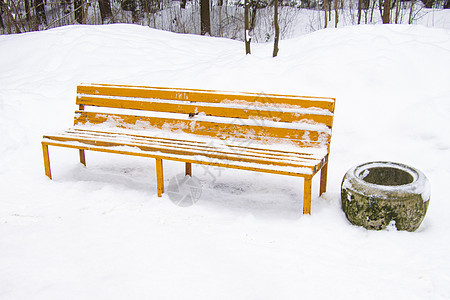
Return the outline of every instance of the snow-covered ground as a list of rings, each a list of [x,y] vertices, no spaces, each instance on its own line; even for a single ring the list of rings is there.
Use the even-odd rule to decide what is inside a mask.
[[[450,139],[450,31],[419,26],[393,25],[362,26],[323,30],[280,43],[279,58],[271,58],[272,44],[252,45],[253,55],[245,56],[243,43],[224,39],[168,33],[134,25],[111,25],[107,26],[74,26],[18,35],[0,36],[0,299],[410,299],[450,299],[450,202],[448,198]],[[194,206],[182,208],[173,204],[167,195],[157,198],[154,160],[87,152],[87,169],[79,165],[77,150],[50,148],[54,180],[50,181],[44,174],[40,141],[44,133],[70,127],[73,119],[76,85],[81,82],[114,83],[324,96],[337,97],[329,172],[328,193],[319,198],[317,177],[314,182],[312,216],[301,215],[302,179],[243,171],[194,166],[193,172],[202,182],[202,197]],[[404,163],[422,170],[431,181],[432,193],[428,213],[420,229],[413,233],[392,230],[370,231],[350,225],[340,207],[340,183],[346,171],[354,165],[372,160],[389,160]],[[165,183],[185,169],[181,163],[165,162]]]

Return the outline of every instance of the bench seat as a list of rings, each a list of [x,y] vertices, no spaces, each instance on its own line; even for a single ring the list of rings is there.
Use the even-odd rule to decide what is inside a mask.
[[[317,172],[327,161],[326,150],[310,148],[297,152],[292,151],[292,147],[288,147],[291,151],[285,150],[281,147],[269,150],[261,147],[248,147],[218,140],[214,142],[191,139],[186,140],[163,137],[156,137],[148,136],[148,132],[140,135],[138,131],[99,131],[75,126],[75,128],[51,135],[45,135],[43,140],[47,145],[96,151],[165,159],[200,164],[240,169],[295,176],[311,175]]]

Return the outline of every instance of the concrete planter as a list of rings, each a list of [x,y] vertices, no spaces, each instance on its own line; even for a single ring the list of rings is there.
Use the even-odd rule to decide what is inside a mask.
[[[371,162],[351,168],[344,177],[341,188],[341,195],[342,207],[349,221],[353,224],[364,227],[368,229],[380,230],[385,228],[394,220],[397,230],[415,231],[420,225],[424,218],[428,207],[430,196],[430,188],[428,180],[422,172],[411,167],[401,164],[389,162]]]

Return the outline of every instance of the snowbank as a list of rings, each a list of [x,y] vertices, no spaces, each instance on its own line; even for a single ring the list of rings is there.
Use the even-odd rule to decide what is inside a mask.
[[[96,299],[149,298],[330,299],[446,299],[450,297],[450,217],[446,185],[450,179],[449,149],[450,107],[450,31],[414,26],[363,26],[324,30],[280,43],[279,58],[271,58],[272,44],[253,45],[253,55],[245,56],[243,43],[223,39],[167,33],[133,25],[71,26],[48,31],[0,37],[0,299]],[[337,103],[330,162],[328,194],[320,198],[313,194],[312,216],[301,216],[302,179],[274,175],[194,166],[193,172],[203,183],[201,200],[190,208],[177,207],[166,197],[156,198],[155,164],[150,160],[87,152],[87,169],[79,165],[76,151],[51,148],[53,182],[44,176],[40,141],[44,132],[70,127],[73,117],[76,84],[93,82],[180,87],[337,97]],[[423,171],[430,179],[432,190],[429,212],[419,231],[414,233],[391,231],[371,232],[350,225],[341,211],[339,195],[340,182],[345,172],[354,165],[371,160],[391,160],[411,165]],[[165,166],[166,181],[184,170],[183,164],[167,162]]]

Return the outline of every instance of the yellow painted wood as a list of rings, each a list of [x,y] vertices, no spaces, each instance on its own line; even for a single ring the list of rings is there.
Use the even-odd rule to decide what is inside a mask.
[[[115,121],[118,128],[128,128],[137,123],[140,129],[150,128],[162,128],[173,131],[182,131],[188,133],[224,139],[231,138],[250,139],[269,144],[291,142],[303,147],[321,147],[329,143],[331,137],[329,133],[316,131],[274,127],[268,127],[260,126],[256,124],[251,126],[244,126],[237,124],[216,123],[204,121],[148,117],[140,116],[100,113],[81,111],[77,111],[77,116],[75,120],[75,125],[90,123],[91,124],[100,124],[109,121]]]
[[[322,167],[321,171],[320,184],[320,195],[321,195],[326,192],[327,184],[327,175],[328,163],[327,163]]]
[[[80,163],[81,163],[85,166],[86,166],[85,151],[83,150],[79,150]]]
[[[310,214],[311,210],[311,203],[312,183],[312,178],[308,177],[305,177],[304,180],[304,191],[303,210],[303,214]]]
[[[190,163],[186,163],[185,166],[185,175],[188,176],[192,176],[192,164]]]
[[[247,92],[232,92],[228,91],[208,90],[203,89],[183,88],[154,87],[144,86],[121,85],[111,84],[93,83],[91,84],[81,84],[80,86],[104,87],[119,88],[119,89],[126,88],[136,89],[153,90],[151,89],[160,90],[178,91],[193,92],[207,93],[216,94],[222,94],[227,95],[231,94],[236,95],[261,95],[257,93]],[[299,98],[316,99],[330,101],[334,101],[335,99],[330,97],[308,96],[291,95],[271,94],[265,94],[271,96],[275,96],[287,98]],[[95,94],[101,93],[97,90],[95,90]]]
[[[207,161],[197,159],[191,156],[187,157],[180,157],[165,155],[163,153],[126,151],[127,150],[119,150],[116,148],[107,147],[103,147],[92,145],[91,146],[78,144],[77,145],[54,141],[55,142],[47,141],[46,140],[46,144],[50,146],[57,146],[76,149],[80,149],[108,153],[112,153],[119,154],[142,157],[157,158],[168,160],[193,163],[218,167],[222,167],[243,170],[254,171],[273,174],[287,175],[292,176],[302,177],[306,176],[310,176],[311,172],[306,173],[301,170],[297,172],[286,171],[274,169],[268,169],[249,166],[234,165],[233,161],[225,162],[217,160]],[[309,168],[305,168],[305,170]]]
[[[328,159],[328,154],[326,154],[325,157],[322,158],[320,162],[316,164],[313,170],[313,175],[314,175],[320,171],[323,166],[327,163]]]
[[[296,167],[301,166],[318,167],[320,163],[318,159],[306,161],[293,158],[292,159],[280,157],[257,156],[250,153],[237,153],[231,150],[226,151],[226,148],[216,149],[209,147],[204,148],[200,147],[181,147],[177,145],[163,145],[152,143],[140,142],[125,140],[117,140],[100,136],[88,136],[63,134],[58,136],[45,136],[47,138],[58,141],[70,141],[83,143],[89,145],[93,145],[105,147],[122,146],[136,147],[143,151],[158,151],[164,153],[187,155],[201,155],[211,159],[215,159],[243,161],[264,164],[279,165]]]
[[[174,113],[189,114],[193,115],[201,113],[213,116],[234,118],[247,119],[255,119],[257,124],[259,119],[286,122],[296,122],[302,120],[309,122],[324,124],[331,128],[333,119],[333,115],[325,115],[318,112],[311,111],[311,113],[287,112],[283,112],[281,107],[279,108],[275,105],[270,105],[266,104],[258,107],[251,103],[246,106],[238,108],[218,106],[205,106],[200,102],[191,103],[186,101],[186,104],[161,102],[149,102],[124,99],[98,98],[82,95],[77,97],[77,104],[81,105],[114,108],[122,108],[143,110],[147,111],[168,112]]]
[[[157,145],[148,145],[141,143],[134,143],[122,141],[118,143],[111,141],[105,141],[99,138],[93,139],[95,138],[90,139],[82,137],[66,136],[44,136],[47,138],[57,141],[69,141],[82,143],[88,145],[93,145],[101,147],[116,147],[123,146],[136,147],[145,152],[158,152],[177,155],[192,155],[190,156],[201,155],[212,160],[224,160],[246,162],[266,165],[300,167],[307,167],[311,169],[315,167],[314,165],[306,166],[302,163],[288,160],[274,159],[256,157],[252,155],[246,155],[229,152],[229,153],[220,152],[192,150],[186,149],[181,149],[178,147],[161,147]]]
[[[233,156],[258,158],[269,162],[273,160],[290,162],[293,164],[302,165],[317,166],[316,173],[321,166],[321,160],[317,155],[278,151],[274,150],[267,150],[230,145],[224,144],[224,145],[211,141],[209,143],[189,142],[191,141],[138,136],[134,135],[131,137],[123,132],[122,134],[102,132],[102,133],[83,130],[69,130],[56,136],[52,136],[51,139],[68,140],[78,141],[79,140],[102,141],[108,142],[111,141],[118,145],[138,146],[153,146],[161,148],[173,148],[186,151],[186,153],[193,153],[205,155],[213,154],[226,156],[229,155]]]
[[[156,158],[156,166],[157,184],[157,189],[158,197],[162,197],[163,192],[164,194],[164,189],[163,170],[163,166],[162,159],[160,158]]]
[[[218,103],[225,101],[246,101],[252,103],[264,103],[290,105],[297,105],[306,108],[312,107],[321,108],[333,112],[335,99],[333,98],[302,96],[291,96],[272,94],[242,93],[224,92],[216,91],[175,88],[140,87],[105,85],[83,85],[77,87],[77,93],[87,95],[104,95],[120,97],[130,97],[149,98],[173,100],[181,100],[197,102]]]
[[[48,147],[48,145],[44,143],[42,143],[43,155],[44,163],[45,173],[48,178],[52,179],[50,163]]]
[[[153,142],[153,141],[162,145],[166,145],[177,146],[183,149],[186,148],[204,150],[210,149],[212,151],[217,151],[221,149],[215,144],[210,142],[208,143],[202,141],[173,139],[175,138],[145,136],[136,134],[116,132],[113,133],[105,131],[93,130],[92,129],[86,130],[77,128],[65,131],[68,133],[77,133],[90,135],[91,134],[102,134],[105,136],[121,136],[129,138],[133,138],[133,142],[137,142],[141,141],[149,143]],[[226,147],[231,150],[231,152],[245,155],[249,154],[261,157],[294,160],[316,160],[319,158],[314,154],[302,151],[303,148],[298,148],[298,152],[274,149],[271,146],[270,149],[265,149],[254,147],[239,145],[235,145],[230,143],[226,143]]]

